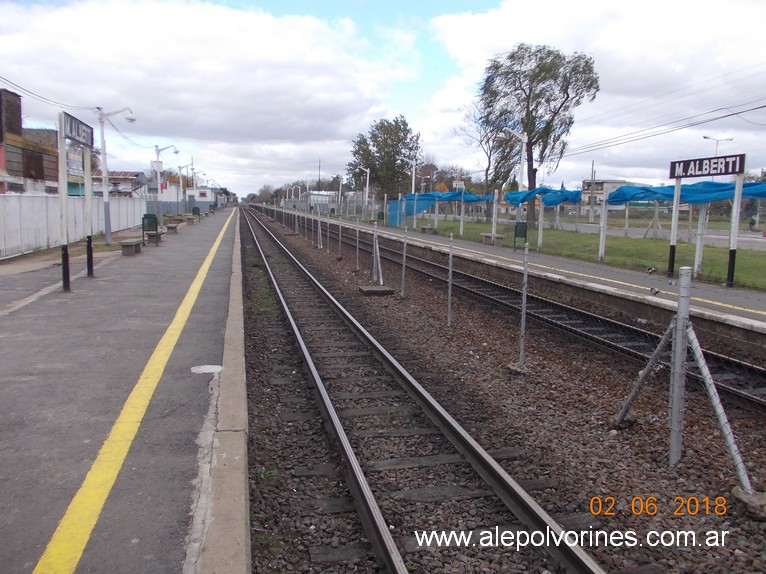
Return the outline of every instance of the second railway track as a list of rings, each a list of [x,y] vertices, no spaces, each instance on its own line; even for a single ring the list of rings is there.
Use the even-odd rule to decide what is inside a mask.
[[[645,364],[660,340],[666,324],[657,324],[653,330],[609,316],[598,309],[589,309],[564,301],[538,294],[529,294],[526,314],[530,319],[550,327],[570,334],[636,362]],[[711,335],[703,352],[716,386],[723,395],[743,404],[766,410],[766,366],[762,364],[763,348],[746,339],[730,340]],[[453,288],[486,304],[519,313],[521,305],[521,286],[482,276],[487,267],[480,271],[470,265],[465,268],[456,267],[452,273]],[[407,270],[421,274],[436,283],[445,284],[448,276],[445,258],[433,254],[428,258],[407,253]],[[310,218],[293,218],[292,223],[308,237],[318,238],[317,243],[328,250],[335,249],[339,241],[337,224],[325,221],[323,227]],[[397,242],[380,241],[381,258],[400,266],[402,262],[402,248]],[[351,234],[352,230],[347,227],[343,231],[342,241],[366,252],[371,252],[371,241],[363,235],[358,239]],[[689,362],[688,377],[701,383],[701,375],[693,360]],[[659,361],[660,368],[669,369],[669,351]],[[639,316],[632,318],[646,325],[651,322]]]

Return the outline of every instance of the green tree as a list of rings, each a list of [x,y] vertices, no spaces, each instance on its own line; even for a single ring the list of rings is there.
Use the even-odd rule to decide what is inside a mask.
[[[369,135],[359,134],[353,143],[352,153],[353,160],[347,164],[347,172],[350,178],[354,180],[356,189],[364,189],[367,175],[365,168],[370,170],[370,186],[379,189],[379,194],[387,193],[391,198],[399,193],[408,194],[411,189],[411,179],[412,161],[417,161],[420,155],[420,135],[413,132],[404,117],[400,115],[393,120],[381,119],[370,126]]]
[[[593,101],[599,89],[599,80],[593,59],[585,54],[576,52],[570,57],[551,47],[519,44],[510,52],[492,59],[486,68],[480,90],[478,107],[482,112],[482,122],[494,135],[497,152],[496,163],[513,162],[519,154],[510,152],[520,146],[518,139],[502,132],[505,128],[528,134],[525,162],[528,189],[536,188],[536,164],[545,166],[548,173],[554,172],[567,148],[567,139],[574,121],[574,109],[586,100]],[[531,224],[536,220],[534,208],[531,204],[527,217]],[[495,171],[502,175],[503,168],[499,165]]]

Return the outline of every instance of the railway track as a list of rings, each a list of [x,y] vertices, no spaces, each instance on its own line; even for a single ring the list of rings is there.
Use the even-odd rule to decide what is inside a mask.
[[[549,327],[575,336],[591,344],[626,357],[640,364],[646,364],[662,337],[662,333],[655,332],[542,296],[527,294],[527,318]],[[766,405],[766,367],[748,360],[703,348],[704,358],[720,393],[742,405],[764,409]],[[521,312],[521,291],[518,287],[481,277],[472,272],[452,269],[452,288],[485,304],[517,313]],[[415,256],[411,251],[406,257],[407,270],[419,273],[437,285],[446,285],[449,273],[446,264]],[[381,241],[379,245],[381,258],[401,268],[403,257],[401,246],[394,242]],[[323,247],[336,248],[339,240],[337,224],[329,225],[324,222]],[[351,228],[346,227],[340,240],[349,247],[357,249],[357,239]],[[702,375],[694,361],[689,360],[687,374],[690,380],[702,384]],[[373,242],[364,233],[358,238],[358,249],[370,254]],[[318,237],[319,229],[313,221],[298,223],[304,226],[303,231],[307,236]],[[656,369],[670,370],[669,348],[660,358]]]
[[[503,469],[497,460],[524,456],[514,445],[502,445],[490,452],[485,451],[365,329],[309,274],[253,216],[246,216],[262,259],[293,333],[301,361],[316,393],[327,429],[340,449],[345,466],[344,476],[366,536],[380,564],[389,572],[429,571],[429,564],[460,561],[468,572],[490,562],[497,569],[549,565],[549,558],[536,552],[508,552],[500,545],[483,548],[440,545],[426,549],[415,538],[414,532],[467,530],[476,535],[540,531],[560,534],[566,529],[586,529],[595,525],[590,514],[555,518],[548,515],[526,490],[553,486],[546,480],[517,483]],[[545,547],[553,562],[571,572],[604,572],[581,547],[562,544]]]

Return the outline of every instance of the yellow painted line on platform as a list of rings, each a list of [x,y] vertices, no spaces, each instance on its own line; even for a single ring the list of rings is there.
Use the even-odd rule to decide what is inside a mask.
[[[74,572],[129,450],[170,357],[186,324],[225,232],[236,210],[233,210],[206,257],[171,322],[147,363],[82,484],[72,500],[35,568],[34,574],[70,574]]]

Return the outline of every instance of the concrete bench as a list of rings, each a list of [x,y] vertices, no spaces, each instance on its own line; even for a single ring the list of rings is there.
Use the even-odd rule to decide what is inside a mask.
[[[434,228],[431,226],[421,226],[421,233],[429,234],[433,234],[434,232]]]
[[[178,228],[179,224],[177,223],[169,223],[165,225],[169,233],[178,233]]]
[[[486,245],[501,246],[505,235],[486,233],[482,233],[481,235],[483,239],[483,244]]]
[[[145,234],[150,240],[153,238],[155,245],[159,245],[160,240],[161,241],[162,237],[166,232],[162,230],[152,230],[150,231],[146,231]]]
[[[133,256],[141,252],[141,248],[143,241],[141,238],[125,240],[120,241],[123,256]]]

